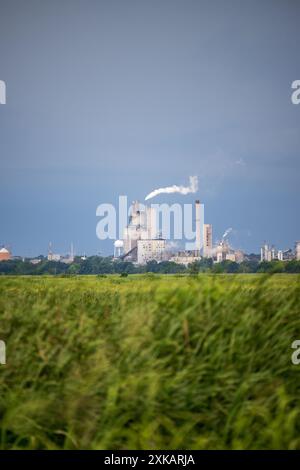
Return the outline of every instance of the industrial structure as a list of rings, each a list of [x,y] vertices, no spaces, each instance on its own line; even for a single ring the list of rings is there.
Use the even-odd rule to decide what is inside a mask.
[[[167,259],[166,252],[166,240],[162,238],[155,239],[141,239],[137,241],[137,264],[145,264],[151,260],[155,260],[159,262]]]
[[[203,239],[203,257],[207,258],[211,258],[212,256],[213,251],[212,230],[212,225],[210,224],[204,224],[203,227],[204,234]]]
[[[231,248],[226,237],[230,231],[226,231],[221,241],[215,246],[213,246],[213,228],[211,224],[204,224],[204,213],[201,213],[201,205],[199,200],[196,200],[194,207],[195,219],[195,244],[193,249],[177,251],[168,251],[168,241],[159,233],[158,220],[158,215],[155,208],[142,205],[137,201],[132,203],[128,224],[123,231],[123,240],[116,240],[114,244],[114,259],[127,260],[142,265],[154,260],[158,262],[165,261],[170,261],[187,266],[195,261],[199,261],[203,258],[210,258],[215,262],[232,261],[240,263],[244,260],[244,253],[240,250],[235,250]]]
[[[274,260],[285,261],[289,261],[296,258],[300,260],[300,242],[296,242],[295,248],[295,252],[294,253],[292,249],[281,250],[277,250],[273,245],[271,246],[266,243],[261,247],[261,253],[260,258],[261,262],[266,261],[264,262],[269,262]]]
[[[61,257],[61,255],[59,254],[55,254],[52,249],[52,242],[50,242],[48,248],[48,253],[47,257],[48,261],[60,261]]]
[[[154,260],[158,262],[170,260],[180,264],[187,265],[195,261],[200,260],[202,256],[208,257],[212,257],[212,226],[208,224],[204,225],[201,219],[201,209],[200,200],[195,200],[195,249],[182,251],[176,253],[168,251],[168,246],[167,241],[162,235],[159,230],[158,223],[158,215],[155,208],[142,205],[137,201],[134,201],[131,207],[128,225],[125,227],[122,240],[116,240],[114,244],[114,259],[128,260],[138,264],[145,264],[150,261]]]
[[[114,245],[114,257],[117,258],[124,259],[141,264],[145,264],[150,260],[162,261],[166,259],[166,240],[162,238],[157,229],[157,215],[155,209],[151,207],[147,207],[140,205],[138,201],[134,201],[131,208],[128,225],[125,227],[123,235],[123,240],[117,240]]]
[[[123,252],[124,245],[123,240],[116,240],[114,243],[114,258],[120,258],[122,256]]]
[[[220,243],[219,243],[214,251],[215,253],[215,262],[220,263],[218,262],[229,261],[240,263],[245,260],[244,259],[244,255],[243,251],[239,250],[233,250],[229,244],[228,240],[224,239],[222,239]]]
[[[281,255],[281,253],[278,253],[274,246],[269,246],[266,242],[261,248],[261,262],[265,261],[269,262],[276,259],[280,259]]]
[[[201,259],[200,252],[201,251],[195,250],[184,250],[174,254],[170,259],[170,261],[187,266],[192,263]]]
[[[70,264],[73,263],[75,258],[74,251],[73,243],[71,243],[71,246],[70,253],[69,253],[65,256],[63,256],[57,253],[54,253],[52,249],[52,242],[50,242],[49,245],[48,249],[48,253],[47,257],[48,261],[54,261],[59,262],[59,261],[66,264]]]

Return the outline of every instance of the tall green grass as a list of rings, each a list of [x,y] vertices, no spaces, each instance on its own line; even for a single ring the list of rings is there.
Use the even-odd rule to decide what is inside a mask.
[[[7,364],[0,366],[0,447],[4,449],[281,449],[300,449],[300,367],[291,364],[291,342],[300,338],[300,277],[282,275],[267,277],[262,275],[177,277],[140,275],[122,278],[111,276],[100,278],[92,276],[68,278],[47,277],[37,278],[6,277],[0,279],[0,338],[7,343]]]

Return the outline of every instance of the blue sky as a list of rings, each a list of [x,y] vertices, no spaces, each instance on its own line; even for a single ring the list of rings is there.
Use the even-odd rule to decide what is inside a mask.
[[[226,228],[233,227],[232,243],[246,250],[258,252],[261,243],[266,240],[284,249],[300,238],[299,202],[300,138],[300,105],[291,104],[291,83],[300,77],[299,47],[300,41],[300,3],[296,1],[270,1],[132,0],[68,0],[28,1],[0,0],[0,79],[6,81],[8,104],[0,106],[0,210],[0,243],[11,245],[14,254],[35,255],[46,252],[50,240],[57,252],[66,252],[72,240],[77,252],[110,254],[112,250],[112,242],[100,242],[96,237],[96,207],[103,202],[116,203],[120,194],[127,194],[129,200],[140,199],[156,187],[187,183],[189,175],[199,175],[198,196],[205,205],[206,222],[214,224],[214,238],[220,237]],[[160,196],[152,202],[193,202],[194,196]]]

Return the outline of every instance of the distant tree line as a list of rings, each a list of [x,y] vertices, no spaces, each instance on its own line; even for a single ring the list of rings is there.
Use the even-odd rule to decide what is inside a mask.
[[[131,262],[114,260],[110,257],[91,256],[83,261],[80,257],[76,258],[72,264],[67,264],[60,262],[50,261],[43,259],[37,264],[33,264],[28,260],[12,260],[0,262],[0,275],[44,275],[48,274],[53,275],[73,275],[77,274],[81,275],[96,274],[134,274],[151,272],[164,274],[169,273],[187,273],[191,274],[204,273],[285,273],[300,273],[300,261],[293,260],[284,262],[280,261],[260,262],[257,260],[246,260],[239,264],[231,261],[226,261],[219,263],[213,263],[212,259],[203,259],[195,262],[186,267],[169,261],[165,261],[158,263],[152,260],[143,266],[136,266]]]

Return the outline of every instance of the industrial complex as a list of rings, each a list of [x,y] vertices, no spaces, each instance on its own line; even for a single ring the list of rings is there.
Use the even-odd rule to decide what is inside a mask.
[[[228,241],[228,235],[232,229],[227,229],[221,240],[213,244],[213,226],[204,222],[204,205],[202,212],[200,201],[195,200],[193,210],[193,224],[195,228],[193,249],[175,249],[170,240],[164,237],[159,225],[159,215],[156,207],[144,205],[135,200],[131,206],[128,222],[123,231],[123,238],[114,241],[114,252],[113,259],[117,261],[129,261],[137,265],[145,265],[153,260],[159,263],[163,261],[169,261],[186,266],[202,259],[210,259],[215,263],[220,263],[226,261],[241,263],[249,258],[242,250],[233,248]],[[296,241],[294,249],[280,250],[266,243],[261,246],[260,255],[253,255],[262,262],[300,260],[300,241]],[[68,254],[64,256],[54,252],[49,242],[47,260],[68,264],[72,264],[75,259],[73,244]],[[13,256],[9,247],[3,245],[0,249],[0,262],[12,259],[25,259],[19,256]],[[29,259],[32,264],[37,264],[41,261],[41,257]],[[88,258],[84,255],[79,257],[84,261]]]
[[[187,265],[203,258],[213,258],[215,262],[219,262],[227,260],[238,262],[242,262],[244,258],[243,252],[239,250],[233,250],[225,237],[215,246],[213,244],[213,229],[211,224],[205,224],[201,218],[200,201],[196,199],[194,208],[195,216],[195,246],[193,250],[186,250],[175,252],[168,249],[168,241],[162,237],[161,233],[158,226],[158,217],[155,208],[142,206],[136,200],[132,205],[132,211],[129,218],[129,222],[124,231],[123,239],[115,241],[115,249],[114,254],[115,258],[126,259],[138,264],[145,264],[149,261],[154,260],[158,262],[163,261],[172,261],[180,264]]]
[[[171,261],[179,264],[188,265],[204,258],[211,258],[216,264],[225,261],[231,261],[239,263],[243,262],[245,255],[243,251],[238,249],[233,249],[229,244],[226,231],[220,241],[213,245],[213,228],[211,224],[206,224],[201,218],[200,201],[196,200],[194,205],[195,221],[195,247],[191,250],[174,251],[169,249],[168,241],[163,237],[158,225],[158,215],[155,208],[142,205],[137,201],[134,201],[132,205],[128,223],[124,230],[123,238],[114,242],[114,259],[125,260],[141,265],[154,260],[158,262],[165,261]],[[261,261],[272,261],[273,259],[284,260],[289,260],[295,258],[300,261],[300,242],[296,242],[295,250],[278,250],[265,244],[261,249]]]
[[[188,264],[196,260],[200,260],[201,256],[200,252],[203,246],[201,242],[201,231],[200,208],[200,202],[196,201],[195,205],[196,221],[196,238],[195,249],[177,253],[172,252],[168,246],[168,241],[164,239],[158,225],[158,215],[155,208],[142,205],[137,201],[133,201],[128,225],[124,229],[123,239],[115,241],[115,245],[114,255],[116,259],[125,259],[138,264],[145,264],[150,261],[154,260],[158,262],[165,261],[174,261],[181,264]],[[211,238],[207,237],[208,248],[211,248]]]

